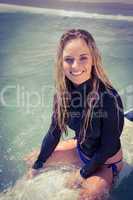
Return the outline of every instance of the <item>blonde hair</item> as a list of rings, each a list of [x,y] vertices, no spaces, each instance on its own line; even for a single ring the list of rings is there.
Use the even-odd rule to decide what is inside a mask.
[[[58,48],[57,54],[57,58],[55,68],[55,76],[56,96],[56,100],[55,109],[57,116],[57,121],[60,128],[63,132],[64,130],[67,135],[67,119],[69,118],[69,114],[67,110],[68,106],[69,106],[69,102],[71,99],[68,89],[68,85],[69,83],[63,71],[62,62],[63,64],[63,52],[64,48],[69,41],[75,39],[80,38],[84,40],[88,46],[89,49],[91,53],[93,66],[91,74],[92,84],[92,93],[96,94],[97,91],[98,93],[99,83],[99,79],[104,84],[106,88],[108,88],[112,87],[112,85],[105,72],[102,66],[101,56],[97,47],[94,39],[90,33],[88,31],[79,29],[71,29],[66,32],[61,36]],[[80,142],[81,144],[84,140],[86,135],[86,130],[89,125],[93,111],[94,106],[92,100],[93,99],[88,98],[90,102],[88,102],[89,106],[86,111],[85,113],[85,117],[84,121],[83,126],[80,131]]]

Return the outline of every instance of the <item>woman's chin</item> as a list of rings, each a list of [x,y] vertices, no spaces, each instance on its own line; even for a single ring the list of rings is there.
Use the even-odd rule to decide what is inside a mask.
[[[79,85],[83,83],[89,79],[81,80],[76,79],[78,80],[73,79],[75,80],[71,80],[71,81],[73,84],[78,86]]]

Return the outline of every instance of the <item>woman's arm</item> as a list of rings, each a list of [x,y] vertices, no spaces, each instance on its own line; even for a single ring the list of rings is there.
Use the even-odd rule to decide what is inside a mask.
[[[114,94],[114,96],[110,95],[111,94],[106,94],[103,99],[103,116],[101,119],[101,140],[99,149],[97,151],[92,158],[89,165],[85,165],[80,171],[82,177],[86,178],[88,177],[97,170],[100,166],[104,164],[108,158],[114,155],[119,150],[121,145],[120,142],[120,136],[123,129],[124,122],[124,118],[123,107],[121,99],[119,95]]]
[[[40,152],[37,159],[33,165],[32,167],[33,169],[37,169],[42,168],[44,162],[46,162],[46,161],[52,153],[56,147],[60,140],[61,135],[61,131],[58,125],[57,120],[57,116],[55,112],[56,101],[56,97],[54,95],[54,101],[53,105],[54,103],[53,113],[52,117],[51,124],[47,133],[44,138],[42,143]]]

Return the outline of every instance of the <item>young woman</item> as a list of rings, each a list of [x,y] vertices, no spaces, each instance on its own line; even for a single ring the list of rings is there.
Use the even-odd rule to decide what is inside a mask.
[[[124,120],[123,106],[119,95],[110,82],[102,67],[101,58],[94,39],[91,34],[87,31],[79,29],[72,29],[64,33],[61,38],[60,41],[57,54],[56,71],[56,92],[54,98],[54,102],[52,119],[50,127],[46,135],[43,140],[40,152],[38,156],[36,152],[26,159],[29,163],[36,159],[29,173],[29,177],[36,175],[39,169],[52,165],[72,164],[80,167],[71,177],[69,181],[69,186],[81,187],[79,198],[80,200],[91,199],[103,199],[104,194],[111,189],[114,179],[118,174],[122,168],[123,163],[120,137],[123,128]],[[59,142],[63,132],[67,133],[67,126],[68,126],[75,131],[75,137],[66,141]]]

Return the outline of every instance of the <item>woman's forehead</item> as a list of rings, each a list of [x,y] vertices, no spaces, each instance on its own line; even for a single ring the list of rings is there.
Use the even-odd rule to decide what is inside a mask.
[[[79,38],[75,39],[73,39],[67,42],[67,43],[64,48],[63,52],[63,56],[75,55],[76,54],[80,55],[83,54],[90,54],[90,50],[87,44],[83,39]]]

